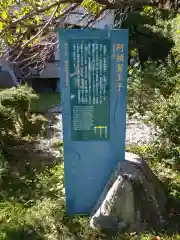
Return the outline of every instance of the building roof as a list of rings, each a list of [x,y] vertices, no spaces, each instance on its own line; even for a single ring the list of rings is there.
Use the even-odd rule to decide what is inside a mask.
[[[12,78],[11,74],[7,71],[0,71],[0,89],[10,88],[14,86],[16,86],[16,85],[13,79]]]

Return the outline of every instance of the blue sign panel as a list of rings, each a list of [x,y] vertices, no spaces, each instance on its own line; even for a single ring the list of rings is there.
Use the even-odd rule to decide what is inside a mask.
[[[69,215],[90,213],[118,162],[125,160],[125,140],[126,118],[126,99],[127,77],[128,53],[128,30],[108,30],[86,29],[59,29],[60,49],[60,68],[61,90],[63,128],[64,148],[65,182],[67,212]]]

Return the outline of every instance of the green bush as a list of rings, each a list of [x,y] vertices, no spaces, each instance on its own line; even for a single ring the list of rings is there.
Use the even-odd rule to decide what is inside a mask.
[[[24,125],[22,133],[23,136],[27,136],[28,135],[32,136],[36,136],[40,134],[41,136],[44,135],[46,128],[48,120],[42,115],[40,115],[32,114],[29,118],[28,122]]]
[[[154,124],[154,125],[159,133],[158,136],[159,138],[156,144],[157,153],[163,157],[170,160],[171,163],[176,163],[178,166],[180,163],[180,94],[177,90],[177,92],[175,92],[167,99],[160,98],[159,101],[156,101],[153,106],[154,106],[154,110],[153,111],[149,117],[149,121]]]
[[[14,117],[12,109],[4,107],[4,106],[0,104],[0,141],[2,141],[2,137],[5,135],[9,135],[11,131],[12,132],[14,133],[16,132],[15,125]],[[1,143],[2,145],[2,142]]]
[[[150,60],[145,63],[143,68],[138,65],[132,66],[129,68],[128,91],[128,112],[130,116],[137,115],[137,113],[153,126],[156,130],[157,135],[152,148],[155,154],[169,162],[179,167],[180,163],[180,69],[179,60],[180,52],[178,52],[180,47],[178,26],[180,26],[180,21],[179,14],[175,19],[167,21],[164,25],[164,31],[168,25],[169,31],[169,37],[175,42],[168,57],[165,61],[157,62]]]
[[[28,120],[28,115],[30,112],[30,108],[32,100],[38,99],[38,95],[35,94],[32,88],[31,88],[27,86],[21,86],[17,88],[15,88],[15,87],[1,91],[0,94],[0,105],[10,110],[12,113],[11,115],[13,119],[17,121],[21,128],[22,126],[22,129],[24,125]]]
[[[31,102],[38,99],[38,95],[33,91],[33,89],[27,86],[20,86],[16,88],[14,87],[9,89],[1,90],[0,93],[0,138],[1,146],[3,146],[8,138],[12,136],[21,136],[24,134],[24,130],[26,127],[26,125],[30,125],[32,124],[30,111],[31,106]]]
[[[174,68],[174,66],[170,67],[168,63],[155,67],[154,63],[150,63],[144,71],[138,69],[134,69],[129,79],[128,92],[128,110],[130,117],[138,113],[141,117],[145,117],[146,121],[154,126],[157,133],[157,137],[154,143],[154,147],[155,153],[168,160],[170,159],[172,163],[180,164],[180,75],[179,70]]]
[[[170,56],[165,63],[158,64],[154,62],[148,61],[146,64],[146,68],[142,70],[143,69],[137,68],[129,68],[128,93],[128,103],[129,113],[133,115],[135,112],[139,112],[141,115],[145,115],[148,111],[153,111],[154,107],[153,104],[160,98],[166,99],[170,97],[176,90],[180,76],[176,67],[171,60]]]

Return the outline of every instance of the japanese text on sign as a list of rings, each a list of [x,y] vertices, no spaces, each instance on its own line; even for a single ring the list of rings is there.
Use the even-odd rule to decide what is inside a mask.
[[[68,87],[69,77],[69,69],[68,60],[65,60],[64,64],[65,70],[65,77],[66,87]],[[67,56],[68,56],[68,43],[65,43],[64,46],[64,55]]]
[[[123,65],[124,59],[124,44],[117,43],[119,44],[114,44],[113,47],[113,58],[115,58],[116,62],[116,68],[117,76],[116,83],[116,87],[119,93],[120,91],[120,90],[122,82]]]
[[[69,54],[70,86],[71,98],[72,130],[72,138],[76,140],[94,140],[99,139],[104,140],[108,139],[109,135],[109,72],[108,68],[109,62],[110,45],[108,40],[75,40],[73,41],[69,40]]]

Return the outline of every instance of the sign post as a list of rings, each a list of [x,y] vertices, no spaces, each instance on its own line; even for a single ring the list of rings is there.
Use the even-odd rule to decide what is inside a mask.
[[[60,67],[62,111],[63,127],[64,149],[65,179],[66,201],[67,212],[69,215],[90,213],[118,162],[125,160],[125,140],[126,118],[126,99],[127,77],[128,49],[128,30],[108,30],[86,29],[59,29],[60,49]]]

